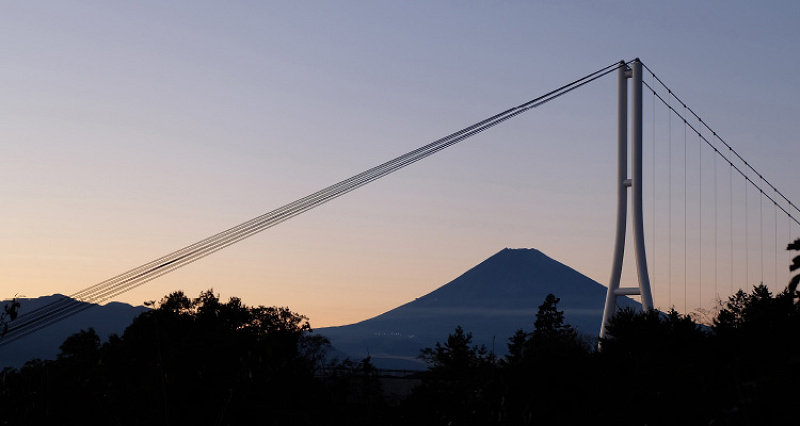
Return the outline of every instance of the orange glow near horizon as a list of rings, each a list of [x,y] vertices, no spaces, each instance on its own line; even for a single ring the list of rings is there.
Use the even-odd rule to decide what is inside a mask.
[[[624,57],[639,55],[797,205],[797,102],[800,86],[789,80],[763,78],[764,64],[740,58],[775,57],[795,69],[798,4],[720,8],[686,1],[684,7],[655,4],[617,14],[591,2],[577,6],[546,2],[455,5],[396,2],[360,5],[308,2],[219,4],[201,1],[192,5],[86,2],[75,4],[24,2],[5,6],[0,21],[2,32],[4,100],[0,105],[0,192],[0,286],[3,298],[71,294],[271,210],[540,95]],[[181,289],[191,298],[212,287],[223,298],[238,296],[248,305],[284,306],[309,317],[313,327],[342,325],[370,318],[433,291],[505,247],[537,249],[605,285],[610,272],[616,199],[616,79],[608,76],[420,162],[224,250],[124,294],[115,300],[138,305]],[[713,285],[724,299],[733,283],[786,282],[789,255],[781,249],[800,231],[767,210],[765,250],[729,255],[725,236],[715,254],[712,233],[705,232],[702,252],[680,252],[684,223],[675,218],[673,257],[669,258],[663,187],[645,195],[645,229],[657,306],[694,309],[700,290],[693,286],[684,301],[684,282],[703,281],[702,307],[713,306]],[[667,147],[664,110],[646,97],[645,144]],[[623,272],[623,285],[635,284],[635,266],[628,255]],[[683,127],[672,129],[673,155],[683,151]],[[698,199],[697,180],[688,177],[689,195]],[[687,234],[694,242],[695,217],[690,211]],[[744,238],[741,221],[733,225],[737,240]],[[709,263],[714,255],[714,266],[700,270],[698,257]],[[690,31],[675,31],[673,22],[685,22]],[[625,28],[635,36],[624,36],[608,28]],[[675,176],[675,187],[683,191],[684,176]],[[710,22],[702,18],[711,13],[722,18]],[[755,227],[746,237],[757,242]]]

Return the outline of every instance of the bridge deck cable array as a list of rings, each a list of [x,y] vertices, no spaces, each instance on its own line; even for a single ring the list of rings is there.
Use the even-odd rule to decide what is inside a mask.
[[[740,159],[744,167],[740,167],[734,164],[730,157],[726,158],[716,146],[709,139],[705,137],[697,127],[688,122],[687,117],[678,112],[667,102],[648,84],[645,81],[643,84],[651,90],[655,96],[677,116],[682,119],[687,127],[697,134],[700,139],[706,144],[734,170],[738,173],[763,196],[771,201],[790,218],[795,223],[800,225],[800,221],[790,211],[800,213],[800,209],[766,179],[746,161],[729,145],[715,132],[709,128],[701,118],[696,115],[684,104],[684,108],[688,110],[702,125],[712,132],[714,138],[722,143],[729,149],[730,153]],[[763,188],[749,177],[747,173],[748,169],[757,175],[759,180],[767,184],[774,192],[777,196],[774,198],[764,192]],[[785,208],[777,202],[778,197],[784,200],[790,207]],[[675,95],[670,91],[671,97]]]
[[[698,115],[679,98],[675,94],[645,63],[643,66],[660,85],[669,92],[669,96],[680,102],[685,109],[707,130],[712,133],[713,137],[725,146],[731,154],[735,155],[746,167],[754,173],[766,184],[785,202],[789,205],[794,212],[800,213],[800,209],[749,163]],[[734,166],[731,158],[725,158],[719,150],[707,139],[702,135],[699,129],[691,127],[705,143],[709,145],[718,155],[727,161],[729,165]],[[674,113],[686,121],[687,117],[682,116],[669,105],[661,96],[657,94],[655,89],[646,83],[643,83],[663,103]],[[741,174],[763,194],[763,190],[748,178],[740,169],[736,168],[737,172]],[[781,209],[790,216],[795,223],[800,224],[799,220],[782,208]],[[771,201],[776,202],[771,197],[767,196]]]
[[[260,216],[125,272],[37,309],[22,314],[11,324],[6,335],[0,341],[1,347],[107,300],[196,261],[278,224],[332,200],[447,148],[516,116],[551,101],[625,66],[623,61],[605,67],[520,105],[509,109],[384,163]]]
[[[737,289],[746,290],[759,281],[780,292],[790,278],[778,276],[778,260],[781,247],[778,234],[779,210],[785,220],[786,244],[794,239],[793,227],[800,224],[797,206],[725,140],[645,64],[651,78],[641,83],[652,95],[653,143],[652,216],[653,221],[651,263],[656,271],[656,234],[666,237],[657,253],[665,257],[660,264],[665,267],[665,284],[661,286],[666,302],[660,305],[673,309],[673,272],[682,275],[683,311],[703,314],[710,306],[706,295],[713,289],[716,308],[726,300],[719,290],[720,273],[730,274],[730,295]],[[661,182],[667,195],[654,193],[657,185],[655,158],[657,149],[662,149],[667,162]],[[666,111],[663,136],[666,146],[658,145],[656,139],[656,103]],[[729,271],[720,268],[721,251],[729,250]],[[657,230],[655,221],[663,216],[666,229]],[[768,266],[767,251],[774,253],[773,264]],[[689,300],[693,295],[697,297],[697,306],[690,306]],[[683,125],[683,141],[675,135]],[[696,134],[697,150],[689,144]],[[674,182],[673,175],[682,175],[683,181]],[[720,238],[729,240],[730,245],[720,245]],[[719,168],[718,163],[727,165],[728,171]],[[681,243],[674,250],[673,239]],[[771,237],[774,247],[767,248]],[[705,148],[714,155],[704,155]],[[703,281],[714,284],[703,286]]]

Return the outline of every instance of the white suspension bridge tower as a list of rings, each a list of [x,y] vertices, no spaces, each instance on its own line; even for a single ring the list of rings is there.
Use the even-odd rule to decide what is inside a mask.
[[[618,297],[625,295],[640,295],[643,311],[653,310],[654,305],[647,265],[644,236],[642,181],[643,174],[642,131],[642,62],[637,58],[628,65],[621,61],[618,71],[618,132],[617,209],[616,234],[612,267],[600,333],[601,339],[605,336],[606,326],[616,310]],[[633,238],[639,287],[620,287],[625,248],[629,189],[631,193],[631,208]],[[630,148],[628,141],[628,103],[631,102]],[[630,101],[628,95],[628,80],[632,81]],[[628,162],[629,152],[632,161],[630,178]]]

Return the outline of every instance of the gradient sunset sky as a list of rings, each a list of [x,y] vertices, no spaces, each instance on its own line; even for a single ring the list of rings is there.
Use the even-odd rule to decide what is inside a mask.
[[[638,57],[788,197],[798,204],[800,64],[800,2],[688,1],[660,2],[626,1],[342,1],[183,1],[27,1],[0,3],[0,50],[1,54],[0,153],[0,297],[69,294],[278,207],[615,62]],[[211,287],[223,297],[240,296],[249,305],[281,305],[309,316],[314,327],[340,325],[369,318],[434,290],[505,247],[534,247],[606,285],[610,271],[616,196],[616,78],[612,75],[339,199],[121,296],[117,300],[139,305],[181,288],[191,297]],[[775,253],[800,231],[780,220],[778,241],[769,232],[767,267],[755,264],[744,282],[775,278],[773,264],[780,262],[779,282],[788,276],[786,253]],[[684,305],[682,289],[666,292],[663,258],[655,259],[656,305]],[[623,280],[633,284],[633,262],[627,259]],[[728,272],[730,261],[717,260],[717,268]],[[673,132],[683,148],[683,127]]]

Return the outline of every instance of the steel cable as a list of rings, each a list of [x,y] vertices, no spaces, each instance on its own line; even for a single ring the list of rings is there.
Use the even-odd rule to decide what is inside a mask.
[[[0,341],[0,347],[12,342],[152,280],[187,265],[336,198],[471,137],[516,116],[546,103],[602,77],[625,65],[623,61],[608,66],[513,108],[509,109],[361,173],[229,229],[166,255],[35,310],[19,316]]]

